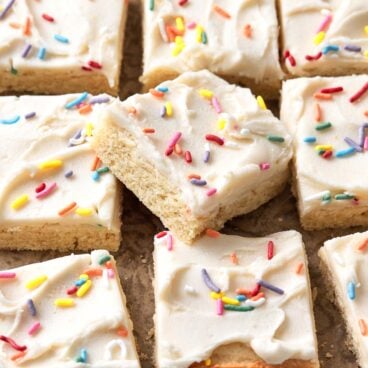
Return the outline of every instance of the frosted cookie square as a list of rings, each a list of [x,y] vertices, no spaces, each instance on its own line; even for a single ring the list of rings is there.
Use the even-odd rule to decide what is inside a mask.
[[[284,82],[282,92],[281,119],[287,124],[294,139],[294,190],[298,200],[298,205],[301,222],[305,229],[316,229],[368,225],[368,178],[364,174],[363,169],[368,163],[368,138],[367,134],[368,100],[368,75],[355,76],[328,78],[329,77],[301,78]]]
[[[310,76],[323,75],[328,76],[349,75],[368,72],[368,4],[366,0],[345,1],[341,0],[313,0],[309,1],[301,0],[278,0],[280,12],[283,65],[288,74],[292,76]]]
[[[278,25],[274,0],[258,0],[254,1],[240,0],[234,2],[209,0],[191,1],[142,0],[144,17],[143,21],[144,29],[144,60],[142,81],[146,90],[153,87],[166,80],[172,79],[185,72],[206,69],[228,80],[229,82],[246,86],[268,98],[278,98],[282,73],[279,62],[278,47]]]
[[[0,92],[6,93],[13,92],[27,92],[43,94],[58,94],[88,91],[95,94],[104,92],[117,95],[119,87],[119,80],[123,51],[123,43],[127,10],[127,1],[121,0],[110,0],[107,7],[105,0],[80,0],[76,2],[72,0],[58,2],[51,0],[34,1],[18,0],[1,0],[0,5]]]
[[[156,235],[154,241],[154,254],[155,276],[154,282],[156,309],[155,317],[156,359],[158,368],[240,367],[319,367],[307,262],[300,234],[294,231],[273,234],[263,238],[248,238],[224,235],[213,232],[196,241],[196,246],[188,247],[169,232],[164,232]]]
[[[348,334],[346,342],[356,355],[360,367],[364,368],[368,367],[368,324],[367,303],[368,291],[367,287],[368,279],[366,270],[368,266],[367,252],[368,240],[368,232],[363,232],[341,237],[334,238],[325,242],[323,247],[319,251],[319,256],[321,259],[321,267],[325,277],[326,283],[335,303],[339,308],[343,316]]]
[[[120,188],[115,178],[96,155],[91,146],[94,130],[99,121],[98,116],[100,110],[108,107],[112,102],[112,98],[107,95],[92,96],[85,93],[76,95],[44,96],[0,97],[0,169],[2,176],[0,183],[0,248],[41,250],[46,249],[66,250],[71,249],[87,250],[95,248],[96,244],[110,250],[117,250],[120,243],[120,219],[121,205]]]
[[[119,179],[171,230],[183,240],[190,243],[207,228],[220,228],[229,219],[238,215],[248,213],[278,194],[283,188],[288,179],[288,163],[291,156],[291,140],[284,125],[267,110],[261,98],[256,99],[248,89],[231,85],[207,71],[185,73],[173,81],[166,81],[146,94],[134,95],[122,103],[116,101],[105,112],[102,122],[96,130],[93,145],[97,153]]]
[[[93,368],[109,367],[114,368],[139,368],[140,364],[136,352],[132,326],[126,306],[126,300],[119,281],[119,277],[113,257],[106,250],[98,250],[88,254],[67,256],[6,271],[0,271],[0,363],[2,367],[13,368],[23,367],[32,368],[57,368],[87,366]]]

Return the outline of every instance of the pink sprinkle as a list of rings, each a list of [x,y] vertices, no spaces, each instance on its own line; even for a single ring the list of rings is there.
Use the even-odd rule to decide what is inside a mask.
[[[172,154],[174,150],[175,145],[177,144],[180,139],[182,135],[182,133],[180,132],[176,132],[170,140],[168,144],[167,148],[165,152],[166,155],[168,156]]]
[[[317,30],[317,33],[324,31],[327,29],[332,20],[332,15],[330,14],[328,14],[323,21]]]
[[[107,272],[109,278],[112,279],[115,277],[115,273],[113,269],[108,269]]]
[[[259,164],[260,169],[263,171],[270,169],[271,165],[271,164],[266,162],[264,163]]]
[[[0,272],[0,279],[12,279],[16,278],[16,273],[12,272]]]
[[[220,298],[219,297],[216,301],[217,309],[217,315],[222,316],[224,312],[224,308],[222,299]]]
[[[368,151],[368,136],[366,136],[364,140],[364,146],[363,146],[365,151]]]
[[[171,234],[168,234],[167,237],[167,247],[168,251],[172,251],[173,249],[173,238]]]
[[[50,186],[37,194],[36,197],[38,199],[43,198],[49,195],[57,186],[56,182],[53,182]]]
[[[196,26],[196,22],[193,21],[193,22],[188,23],[187,26],[188,29],[194,29]]]
[[[213,97],[211,101],[214,108],[217,113],[220,114],[222,111],[222,109],[217,98],[215,97]]]
[[[209,197],[214,195],[217,191],[217,190],[216,188],[212,188],[207,191],[207,196]]]
[[[28,330],[28,334],[31,335],[35,334],[41,327],[41,326],[40,322],[35,322]]]

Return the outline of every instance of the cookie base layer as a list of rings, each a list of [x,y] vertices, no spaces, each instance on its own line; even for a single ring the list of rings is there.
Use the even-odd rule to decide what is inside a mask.
[[[87,225],[82,225],[78,224],[74,225],[46,224],[45,225],[25,226],[0,226],[0,249],[25,250],[39,251],[44,250],[71,251],[77,250],[84,251],[95,249],[97,245],[109,251],[117,251],[120,245],[121,237],[118,232],[114,232],[102,227]]]
[[[161,219],[165,227],[169,228],[181,239],[185,242],[190,243],[208,228],[221,229],[226,221],[236,216],[250,212],[268,201],[282,191],[287,182],[289,173],[288,169],[281,172],[270,181],[266,181],[233,202],[219,208],[217,212],[209,217],[198,218],[192,215],[188,207],[183,201],[180,191],[150,163],[139,155],[135,139],[128,131],[116,126],[112,120],[106,118],[99,128],[99,134],[96,134],[93,143],[98,155],[115,174],[153,213]],[[155,188],[154,193],[151,188]]]

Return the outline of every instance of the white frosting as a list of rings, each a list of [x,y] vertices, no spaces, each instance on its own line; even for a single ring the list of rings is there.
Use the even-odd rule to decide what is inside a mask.
[[[220,206],[224,206],[277,175],[285,170],[291,155],[291,141],[283,124],[268,111],[260,108],[250,90],[231,85],[207,71],[185,73],[175,80],[162,83],[158,88],[169,88],[162,99],[155,97],[149,93],[142,95],[134,95],[122,103],[114,102],[108,110],[110,116],[117,124],[130,132],[135,138],[138,151],[141,156],[152,163],[157,170],[177,186],[181,191],[184,201],[195,216],[209,216],[217,211]],[[165,152],[171,139],[178,132],[183,133],[179,142],[183,155],[174,153],[166,157]],[[217,112],[209,100],[200,95],[201,89],[209,89],[217,99],[222,110],[221,114]],[[194,173],[200,175],[208,184],[204,186],[193,185],[187,176]],[[206,134],[213,134],[223,138],[226,143],[222,146],[206,140]],[[172,104],[172,116],[161,117],[160,112],[167,101]],[[283,137],[285,141],[281,143],[270,142],[266,137],[270,134]],[[184,151],[191,151],[192,163],[187,163],[184,159]],[[156,133],[146,135],[143,131],[144,128],[154,128]],[[261,163],[269,163],[271,167],[267,170],[259,169]],[[210,158],[208,162],[204,162],[205,153],[210,149]],[[213,195],[208,197],[207,192],[214,188],[218,191]],[[224,129],[219,129],[218,122],[222,118],[224,122]],[[138,111],[135,115],[128,112],[132,107]]]
[[[294,137],[295,158],[299,200],[302,212],[306,213],[322,206],[331,206],[341,208],[347,206],[351,207],[360,204],[368,205],[368,177],[362,174],[362,169],[368,165],[368,151],[356,152],[346,157],[336,158],[337,152],[351,148],[343,139],[347,136],[359,144],[359,128],[368,120],[364,114],[368,109],[368,93],[364,94],[360,100],[354,103],[348,102],[350,98],[363,87],[368,80],[367,75],[335,78],[325,78],[317,77],[310,79],[302,78],[284,82],[282,93],[281,120],[287,124]],[[332,94],[332,100],[318,100],[313,95],[324,88],[337,87],[344,87],[342,92]],[[325,159],[319,155],[315,147],[319,145],[330,145],[334,148],[332,158]],[[350,200],[336,200],[335,195],[346,193],[354,195],[359,201]],[[314,128],[322,122],[331,122],[332,127],[324,130],[318,131]],[[321,113],[321,122],[315,120],[316,103],[320,105]],[[316,137],[316,143],[305,143],[304,139],[311,136]],[[323,201],[321,197],[330,193],[332,201]]]
[[[363,336],[360,330],[359,321],[363,320],[368,327],[367,299],[368,293],[368,275],[366,271],[368,266],[367,249],[360,250],[358,249],[368,238],[368,232],[364,232],[336,238],[325,242],[324,247],[320,249],[319,254],[327,264],[332,276],[333,287],[337,290],[337,295],[339,302],[344,308],[344,313],[347,319],[348,329],[353,332],[354,347],[357,349],[361,366],[366,368],[368,359],[368,340],[367,336]],[[355,299],[350,299],[348,292],[348,284],[353,281],[356,285],[355,294]],[[341,264],[336,258],[340,258],[345,261]]]
[[[136,353],[131,323],[125,305],[125,297],[122,293],[117,276],[109,279],[110,287],[106,289],[101,276],[91,277],[92,287],[83,297],[74,296],[75,306],[70,308],[62,308],[54,306],[54,301],[59,298],[67,298],[66,290],[71,287],[83,272],[90,268],[100,268],[98,261],[104,256],[109,255],[105,250],[92,251],[91,255],[73,255],[15,269],[11,271],[16,273],[16,279],[0,280],[0,329],[2,334],[12,338],[19,345],[27,346],[26,354],[22,358],[12,361],[11,357],[18,352],[0,341],[0,365],[9,368],[21,367],[34,368],[76,368],[82,365],[76,361],[81,349],[87,349],[87,364],[82,366],[94,368],[139,368],[140,365]],[[45,275],[49,278],[42,285],[30,291],[25,286],[27,282],[41,275]],[[27,332],[28,328],[36,321],[40,321],[41,329],[31,336]],[[33,300],[37,312],[36,316],[32,317],[27,304],[28,299]],[[128,337],[121,337],[117,334],[118,328],[125,328],[128,332]]]
[[[168,251],[165,237],[155,240],[155,287],[156,309],[155,321],[158,365],[162,368],[185,368],[194,363],[208,359],[217,347],[235,342],[249,344],[256,354],[269,364],[280,364],[289,359],[318,360],[308,277],[304,270],[300,274],[295,274],[295,268],[301,262],[307,268],[305,255],[300,234],[294,231],[289,231],[271,235],[266,238],[246,238],[235,236],[221,235],[217,238],[204,237],[197,241],[192,248],[175,239],[172,251]],[[201,270],[206,269],[213,282],[230,298],[234,298],[236,288],[253,289],[258,279],[262,279],[284,290],[284,294],[280,295],[262,287],[261,291],[265,293],[265,302],[249,312],[225,311],[222,316],[216,315],[216,301],[210,297],[210,291],[202,279]],[[267,260],[267,244],[270,239],[274,242],[274,258]],[[238,264],[231,263],[231,253],[236,253]],[[188,293],[187,285],[195,286],[196,293]]]
[[[106,78],[110,86],[114,87],[118,84],[119,68],[121,56],[121,40],[119,35],[126,10],[126,2],[122,0],[110,0],[107,7],[105,0],[66,0],[61,2],[50,0],[34,1],[16,0],[13,5],[0,21],[0,67],[10,71],[12,67],[18,71],[26,72],[42,69],[61,71],[66,69],[79,70],[83,73],[91,73],[81,70],[82,66],[88,66],[89,61],[94,61],[102,65],[102,69],[92,68],[94,73],[102,73]],[[28,17],[31,21],[30,35],[24,35],[24,27]],[[46,48],[45,60],[41,60],[38,56],[41,48]],[[66,43],[55,40],[55,34],[66,38],[70,42]],[[32,48],[26,57],[21,57],[27,45],[32,45]],[[5,0],[1,2],[0,14],[10,0]],[[53,18],[53,22],[48,21],[43,18],[44,14]],[[21,26],[15,29],[13,24]]]
[[[260,0],[254,1],[242,0],[219,3],[212,0],[188,1],[184,6],[180,6],[178,1],[154,0],[154,10],[149,9],[150,0],[144,0],[144,69],[142,79],[143,83],[151,77],[156,78],[155,74],[159,68],[167,68],[179,74],[188,71],[206,69],[218,74],[228,76],[244,76],[261,82],[265,77],[273,79],[282,79],[282,74],[278,58],[278,27],[274,0]],[[176,29],[176,20],[179,16],[183,19],[185,31],[181,36],[185,45],[181,52],[176,56],[172,54],[176,42],[167,42],[167,33],[164,28],[169,25]],[[196,26],[202,27],[207,39],[206,43],[198,42]],[[227,19],[214,10],[215,5],[227,12],[231,18]],[[245,37],[244,28],[248,23],[251,27],[251,37]]]
[[[297,63],[294,67],[287,59],[285,65],[288,72],[297,75],[315,75],[321,73],[326,74],[334,70],[344,74],[351,68],[367,68],[368,62],[368,54],[364,55],[368,50],[368,34],[365,28],[368,24],[368,4],[366,0],[279,0],[281,12],[283,43],[284,51],[288,49]],[[325,54],[317,61],[307,61],[305,55],[315,56],[326,47],[331,45],[339,46],[338,52],[329,52]],[[325,30],[324,39],[318,44],[314,43],[314,39],[329,13],[332,18]],[[349,46],[360,47],[360,51],[349,51]]]
[[[0,97],[0,134],[2,141],[0,148],[0,169],[2,176],[0,183],[0,220],[3,225],[13,226],[26,225],[41,225],[45,223],[68,224],[83,224],[103,226],[117,233],[120,231],[119,206],[114,202],[119,193],[116,180],[110,172],[102,173],[98,181],[93,180],[91,167],[96,155],[90,145],[91,137],[87,136],[78,145],[70,147],[68,142],[78,131],[83,130],[86,134],[89,126],[93,130],[98,123],[98,111],[107,107],[108,103],[92,105],[93,111],[87,114],[80,114],[77,108],[65,109],[66,104],[82,95],[72,95],[41,97],[37,96]],[[48,187],[55,182],[58,186],[47,196],[37,200],[35,190],[42,182]],[[44,170],[39,169],[40,164],[52,160],[61,160],[64,164],[59,168]],[[16,211],[12,207],[12,202],[23,195],[28,195],[30,201]],[[57,213],[73,202],[77,202],[77,206],[62,217]],[[76,213],[77,208],[91,209],[92,213],[88,216],[81,216]],[[19,115],[19,121],[10,125],[1,122],[13,119]],[[26,120],[25,115],[35,111],[35,117]],[[64,173],[73,170],[73,176],[67,178]],[[111,101],[110,97],[106,95],[96,96]],[[90,95],[84,102],[94,101]]]

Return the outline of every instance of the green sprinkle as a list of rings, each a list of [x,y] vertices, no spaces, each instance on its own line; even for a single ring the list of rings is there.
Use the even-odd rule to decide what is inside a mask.
[[[254,310],[255,308],[251,306],[247,306],[241,305],[242,306],[237,305],[225,304],[224,307],[225,310],[234,311],[245,312]]]
[[[330,128],[331,126],[332,128],[332,124],[329,122],[324,122],[322,123],[321,123],[315,126],[315,128],[318,132],[319,131]]]
[[[283,137],[274,135],[268,135],[267,138],[269,141],[274,142],[279,142],[281,143],[285,141],[285,139]]]
[[[207,44],[208,40],[206,32],[203,31],[201,37],[201,38],[203,44]]]
[[[111,256],[107,255],[103,256],[99,259],[98,263],[100,264],[98,265],[102,265],[111,260]]]
[[[322,201],[325,202],[330,202],[331,200],[331,194],[326,194],[322,196]]]
[[[10,72],[12,73],[10,74],[17,75],[18,73],[18,71],[12,66]]]
[[[355,197],[354,195],[348,194],[337,194],[336,196],[335,194],[335,199],[338,200],[345,200],[354,199]]]
[[[155,4],[154,0],[150,0],[149,5],[149,10],[153,11],[155,6]]]
[[[109,172],[109,168],[105,166],[105,167],[100,168],[96,170],[98,174],[106,173]]]

